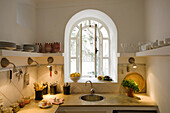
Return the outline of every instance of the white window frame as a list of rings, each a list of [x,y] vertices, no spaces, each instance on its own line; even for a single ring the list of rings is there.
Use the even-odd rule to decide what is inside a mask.
[[[104,28],[107,28],[108,26],[108,31],[111,33],[109,34],[110,40],[110,72],[111,70],[110,75],[112,78],[114,83],[117,83],[118,79],[117,74],[117,30],[116,26],[110,17],[106,15],[106,14],[102,12],[97,10],[87,9],[88,10],[81,11],[73,16],[68,22],[66,26],[65,33],[65,48],[64,53],[65,51],[64,58],[64,65],[65,63],[64,70],[65,75],[64,78],[64,82],[72,82],[69,76],[70,73],[69,72],[70,64],[69,66],[70,58],[69,60],[70,50],[69,48],[70,44],[70,34],[72,31],[73,25],[77,25],[75,23],[85,18],[95,18],[102,21],[107,27]],[[82,80],[84,79],[77,81],[79,82],[84,82],[87,80]],[[99,81],[95,79],[94,81],[92,80],[94,82],[100,83]]]
[[[69,64],[69,72],[71,75],[71,61],[72,59],[76,59],[76,72],[80,72],[82,75],[81,70],[82,72],[81,67],[82,66],[78,64],[80,63],[81,65],[82,62],[79,57],[81,57],[80,53],[82,53],[78,51],[81,51],[80,45],[79,41],[80,42],[79,36],[80,37],[82,31],[80,31],[83,29],[89,26],[91,21],[95,21],[101,24],[100,28],[99,26],[97,30],[99,31],[99,35],[101,36],[100,42],[100,46],[99,49],[100,47],[99,51],[100,50],[99,54],[100,52],[99,58],[100,56],[100,62],[99,60],[100,64],[99,66],[100,70],[99,68],[100,72],[99,71],[100,75],[104,75],[103,72],[103,61],[104,59],[108,59],[108,67],[109,67],[108,71],[109,75],[107,76],[110,76],[110,69],[111,71],[110,67],[111,63],[110,65],[110,51],[111,53],[110,48],[110,35],[109,35],[110,33],[106,25],[101,21],[95,18],[86,18],[81,20],[80,20],[74,24],[71,30],[72,32],[70,32],[70,43],[72,40],[76,40],[76,57],[71,57],[71,42],[70,44],[70,48],[69,52],[70,50],[69,59],[70,59]],[[108,50],[109,52],[108,57],[103,57],[103,42],[104,40],[108,40],[109,46]],[[104,37],[101,31],[102,28],[105,28],[107,32],[108,36],[109,37]],[[71,37],[71,35],[73,31],[75,27],[79,30],[78,31],[75,37]],[[81,28],[81,27],[80,23],[84,21],[89,21],[89,25],[83,26],[82,29]],[[91,77],[87,78],[85,79],[91,79],[89,78]],[[79,24],[80,26],[77,25]]]

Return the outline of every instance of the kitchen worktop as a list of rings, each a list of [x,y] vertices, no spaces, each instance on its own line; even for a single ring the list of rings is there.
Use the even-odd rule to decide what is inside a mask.
[[[36,100],[31,101],[31,103],[27,105],[18,112],[19,113],[45,113],[50,112],[48,113],[53,113],[60,107],[157,107],[157,105],[150,97],[145,94],[136,94],[137,97],[139,97],[139,98],[135,98],[127,97],[126,95],[122,94],[99,94],[103,96],[104,96],[104,100],[101,101],[91,102],[84,101],[80,99],[80,96],[84,95],[82,94],[74,94],[68,95],[58,94],[56,95],[44,95],[44,98],[55,98],[53,97],[60,98],[64,98],[64,104],[58,105],[54,105],[50,108],[46,109],[40,109],[38,106],[38,102],[40,101],[34,101]]]
[[[34,100],[32,100],[29,104],[25,105],[25,107],[20,109],[20,111],[16,113],[56,113],[54,112],[58,109],[59,105],[54,105],[50,108],[46,109],[41,109],[38,105],[40,101]]]

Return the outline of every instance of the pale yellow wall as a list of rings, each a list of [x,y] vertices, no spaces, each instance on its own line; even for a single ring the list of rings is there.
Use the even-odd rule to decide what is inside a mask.
[[[157,103],[159,107],[161,113],[169,113],[170,111],[170,106],[169,108],[170,102],[170,97],[169,99],[170,91],[170,84],[169,79],[170,81],[170,75],[169,71],[170,67],[170,57],[164,57],[166,56],[162,57],[150,57],[148,58],[147,69],[147,77],[148,93]],[[165,38],[170,38],[170,0],[146,0],[146,40],[151,41],[159,40],[163,40]]]

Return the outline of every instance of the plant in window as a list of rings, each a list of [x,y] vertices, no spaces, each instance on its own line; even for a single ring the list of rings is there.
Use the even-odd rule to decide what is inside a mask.
[[[139,87],[137,83],[131,79],[128,80],[124,79],[121,84],[124,88],[128,89],[127,95],[130,97],[134,97],[134,92],[137,93],[135,92],[139,92]]]

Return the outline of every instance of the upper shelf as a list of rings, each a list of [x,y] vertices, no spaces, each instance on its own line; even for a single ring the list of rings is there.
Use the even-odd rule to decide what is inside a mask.
[[[117,53],[117,57],[135,57],[136,55],[136,53]]]
[[[165,46],[163,47],[162,47],[154,49],[144,51],[133,53],[117,53],[117,57],[134,57],[137,56],[135,57],[144,56],[142,57],[147,56],[170,56],[170,46]]]
[[[142,56],[170,56],[170,46],[164,46],[166,47],[161,47],[156,49],[148,50],[140,52],[134,53],[117,53],[117,57],[133,57],[137,56],[135,57]],[[27,52],[17,51],[5,50],[1,50],[0,48],[0,56],[15,56],[30,57],[38,57],[53,56],[64,56],[64,53],[41,53]]]
[[[148,50],[140,52],[138,52],[137,51],[136,56],[169,56],[170,54],[170,46],[163,46],[165,47],[161,47],[156,49]]]
[[[16,56],[29,57],[39,57],[52,56],[64,56],[64,53],[42,53],[28,52],[19,51],[5,50],[0,50],[0,56],[7,56],[5,57],[10,56]]]

